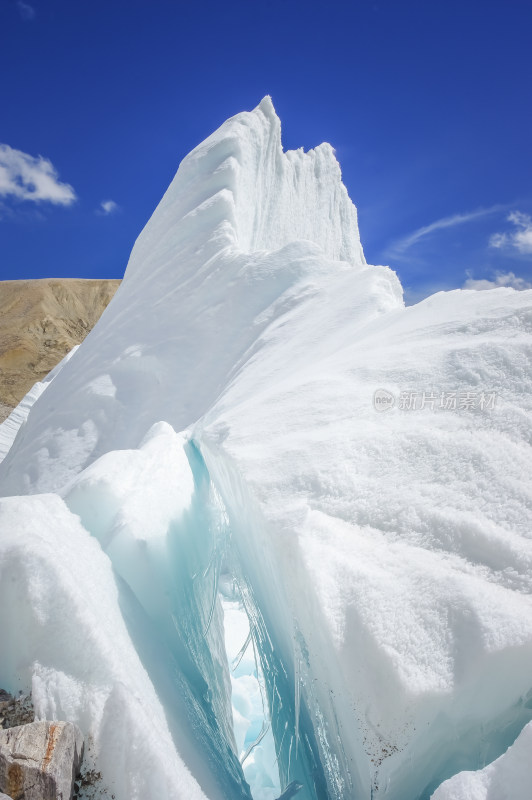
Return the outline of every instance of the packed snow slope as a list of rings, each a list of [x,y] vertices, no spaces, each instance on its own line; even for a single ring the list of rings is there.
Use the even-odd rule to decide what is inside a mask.
[[[10,448],[19,430],[26,420],[33,405],[40,396],[48,387],[52,381],[76,351],[79,345],[75,345],[67,354],[44,378],[42,381],[37,381],[23,397],[21,400],[3,421],[0,425],[0,462],[4,459]]]
[[[184,159],[170,187],[134,247],[123,283],[98,324],[37,400],[0,467],[0,603],[0,637],[10,645],[0,653],[0,680],[6,689],[33,688],[39,715],[61,714],[79,724],[90,739],[92,758],[117,798],[250,798],[234,738],[218,576],[231,574],[246,613],[264,678],[281,786],[305,800],[410,800],[454,796],[443,782],[463,770],[482,770],[509,747],[532,717],[532,544],[530,535],[532,374],[530,369],[532,293],[506,289],[439,293],[408,309],[393,271],[365,264],[355,214],[330,145],[283,153],[278,119],[268,97],[252,112],[233,117]],[[372,399],[381,388],[395,396],[394,406],[378,412]],[[529,745],[525,734],[504,759],[512,767]],[[250,787],[256,797],[275,797],[264,784]],[[2,609],[16,607],[16,620]]]

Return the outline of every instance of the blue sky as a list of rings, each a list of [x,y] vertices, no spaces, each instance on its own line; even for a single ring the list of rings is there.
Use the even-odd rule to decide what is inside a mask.
[[[438,289],[470,286],[513,285],[521,289],[532,283],[531,58],[532,5],[528,0],[499,2],[471,0],[356,0],[328,4],[301,0],[184,3],[167,0],[0,0],[0,62],[2,78],[0,115],[0,279],[58,276],[121,277],[134,241],[168,185],[182,157],[230,115],[255,106],[265,94],[270,94],[283,123],[284,148],[333,143],[342,167],[344,181],[358,209],[362,240],[368,262],[389,264],[399,272],[410,302]]]

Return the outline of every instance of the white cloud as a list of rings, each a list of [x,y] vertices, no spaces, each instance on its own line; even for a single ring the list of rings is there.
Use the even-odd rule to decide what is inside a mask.
[[[505,287],[509,287],[518,290],[532,289],[532,284],[524,279],[517,276],[512,272],[503,273],[499,272],[495,273],[494,280],[480,279],[475,279],[471,277],[471,273],[467,272],[468,277],[463,286],[464,289],[484,290]]]
[[[23,19],[29,21],[34,19],[36,14],[34,7],[30,5],[22,0],[18,0],[17,5],[20,15]]]
[[[458,214],[439,219],[432,223],[418,229],[412,233],[394,243],[388,252],[388,256],[397,258],[419,241],[439,230],[450,228],[467,223],[497,212],[501,210],[501,206],[497,205],[486,209],[482,209],[462,214]]]
[[[101,202],[99,207],[97,213],[105,215],[109,215],[115,213],[119,210],[119,205],[114,201],[109,199]]]
[[[521,254],[532,254],[532,217],[519,211],[514,211],[508,215],[507,220],[513,224],[514,230],[503,233],[496,233],[491,236],[489,242],[490,247],[499,249],[516,250]]]
[[[0,143],[0,197],[13,197],[23,201],[46,202],[62,205],[70,205],[77,199],[73,187],[58,180],[58,174],[52,163],[48,160],[40,156],[35,157]]]

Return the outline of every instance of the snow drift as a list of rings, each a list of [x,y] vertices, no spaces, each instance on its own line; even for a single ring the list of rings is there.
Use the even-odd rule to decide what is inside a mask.
[[[303,799],[428,798],[455,797],[442,782],[463,770],[482,770],[505,751],[532,717],[532,660],[530,431],[532,293],[509,290],[443,292],[405,309],[400,284],[391,269],[365,264],[355,214],[331,147],[282,153],[279,120],[268,97],[255,110],[232,118],[183,160],[170,187],[134,247],[124,281],[99,323],[36,401],[0,467],[0,565],[2,588],[0,679],[6,689],[33,688],[37,711],[44,719],[59,713],[78,724],[90,739],[92,757],[117,798],[275,798],[284,790]],[[233,710],[222,606],[228,624],[242,628],[235,607],[245,612],[256,665],[255,675],[234,673]],[[377,389],[396,400],[383,414],[373,406]],[[526,747],[519,738],[503,762],[512,766]],[[261,684],[264,719],[256,711]],[[260,743],[248,755],[256,727]]]

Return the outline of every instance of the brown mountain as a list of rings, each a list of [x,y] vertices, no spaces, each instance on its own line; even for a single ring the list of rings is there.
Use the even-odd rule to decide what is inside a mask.
[[[119,286],[121,280],[55,279],[21,280],[0,282],[0,422],[8,414],[35,382],[40,380],[76,345],[80,343],[94,326]]]

